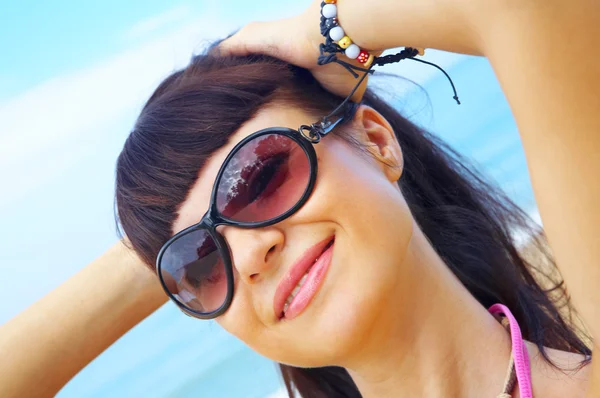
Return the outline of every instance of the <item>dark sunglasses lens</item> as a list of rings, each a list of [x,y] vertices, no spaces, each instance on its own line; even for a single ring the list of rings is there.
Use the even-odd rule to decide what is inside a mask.
[[[160,268],[161,277],[168,290],[175,298],[179,302],[187,308],[199,313],[207,314],[215,311],[221,307],[226,301],[228,286],[227,276],[224,261],[213,238],[204,230],[195,230],[180,237],[168,246],[161,259]]]
[[[248,142],[231,158],[226,166],[219,182],[216,200],[218,210],[226,219],[242,222],[259,222],[269,220],[277,217],[289,210],[300,201],[309,183],[310,177],[310,164],[308,156],[298,142],[288,137],[280,134],[266,134],[258,137]]]

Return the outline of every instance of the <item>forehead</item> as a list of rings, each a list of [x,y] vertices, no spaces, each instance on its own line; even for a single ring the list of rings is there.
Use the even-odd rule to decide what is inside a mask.
[[[198,223],[208,208],[211,193],[216,176],[224,160],[236,144],[249,135],[263,129],[273,127],[286,127],[296,130],[300,125],[314,123],[317,118],[305,111],[294,106],[279,103],[275,103],[260,110],[255,117],[246,122],[233,134],[226,145],[218,150],[208,159],[191,189],[186,199],[181,206],[171,232],[174,234],[194,224]]]

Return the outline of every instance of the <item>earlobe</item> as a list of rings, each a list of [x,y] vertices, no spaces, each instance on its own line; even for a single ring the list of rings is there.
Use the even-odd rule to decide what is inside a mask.
[[[374,109],[365,105],[361,105],[357,111],[354,121],[363,132],[362,138],[369,151],[382,165],[382,169],[390,181],[394,182],[398,181],[401,176],[403,168],[403,159],[402,152],[394,131],[392,127],[386,119],[378,112]]]

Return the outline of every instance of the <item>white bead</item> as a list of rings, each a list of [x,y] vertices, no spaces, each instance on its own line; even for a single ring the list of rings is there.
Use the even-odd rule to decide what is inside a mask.
[[[345,35],[345,33],[343,29],[339,26],[336,26],[329,31],[329,34],[332,40],[337,42],[338,41],[342,39]]]
[[[352,59],[356,59],[358,56],[360,52],[360,48],[359,46],[355,44],[351,44],[345,51],[345,55],[349,58]]]
[[[322,11],[322,15],[326,18],[332,18],[336,16],[337,14],[337,8],[335,4],[327,4],[323,6]]]

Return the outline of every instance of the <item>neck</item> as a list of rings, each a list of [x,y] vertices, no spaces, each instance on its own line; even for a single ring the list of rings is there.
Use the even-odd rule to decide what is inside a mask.
[[[427,281],[427,288],[415,289],[407,306],[406,292],[390,299],[389,307],[398,310],[382,312],[371,333],[360,345],[361,349],[351,356],[343,366],[347,368],[364,397],[393,397],[404,396],[435,397],[470,397],[493,396],[501,392],[509,361],[511,347],[509,333],[473,297],[455,277],[431,247],[419,229],[415,227],[408,255],[402,266],[407,272]]]

